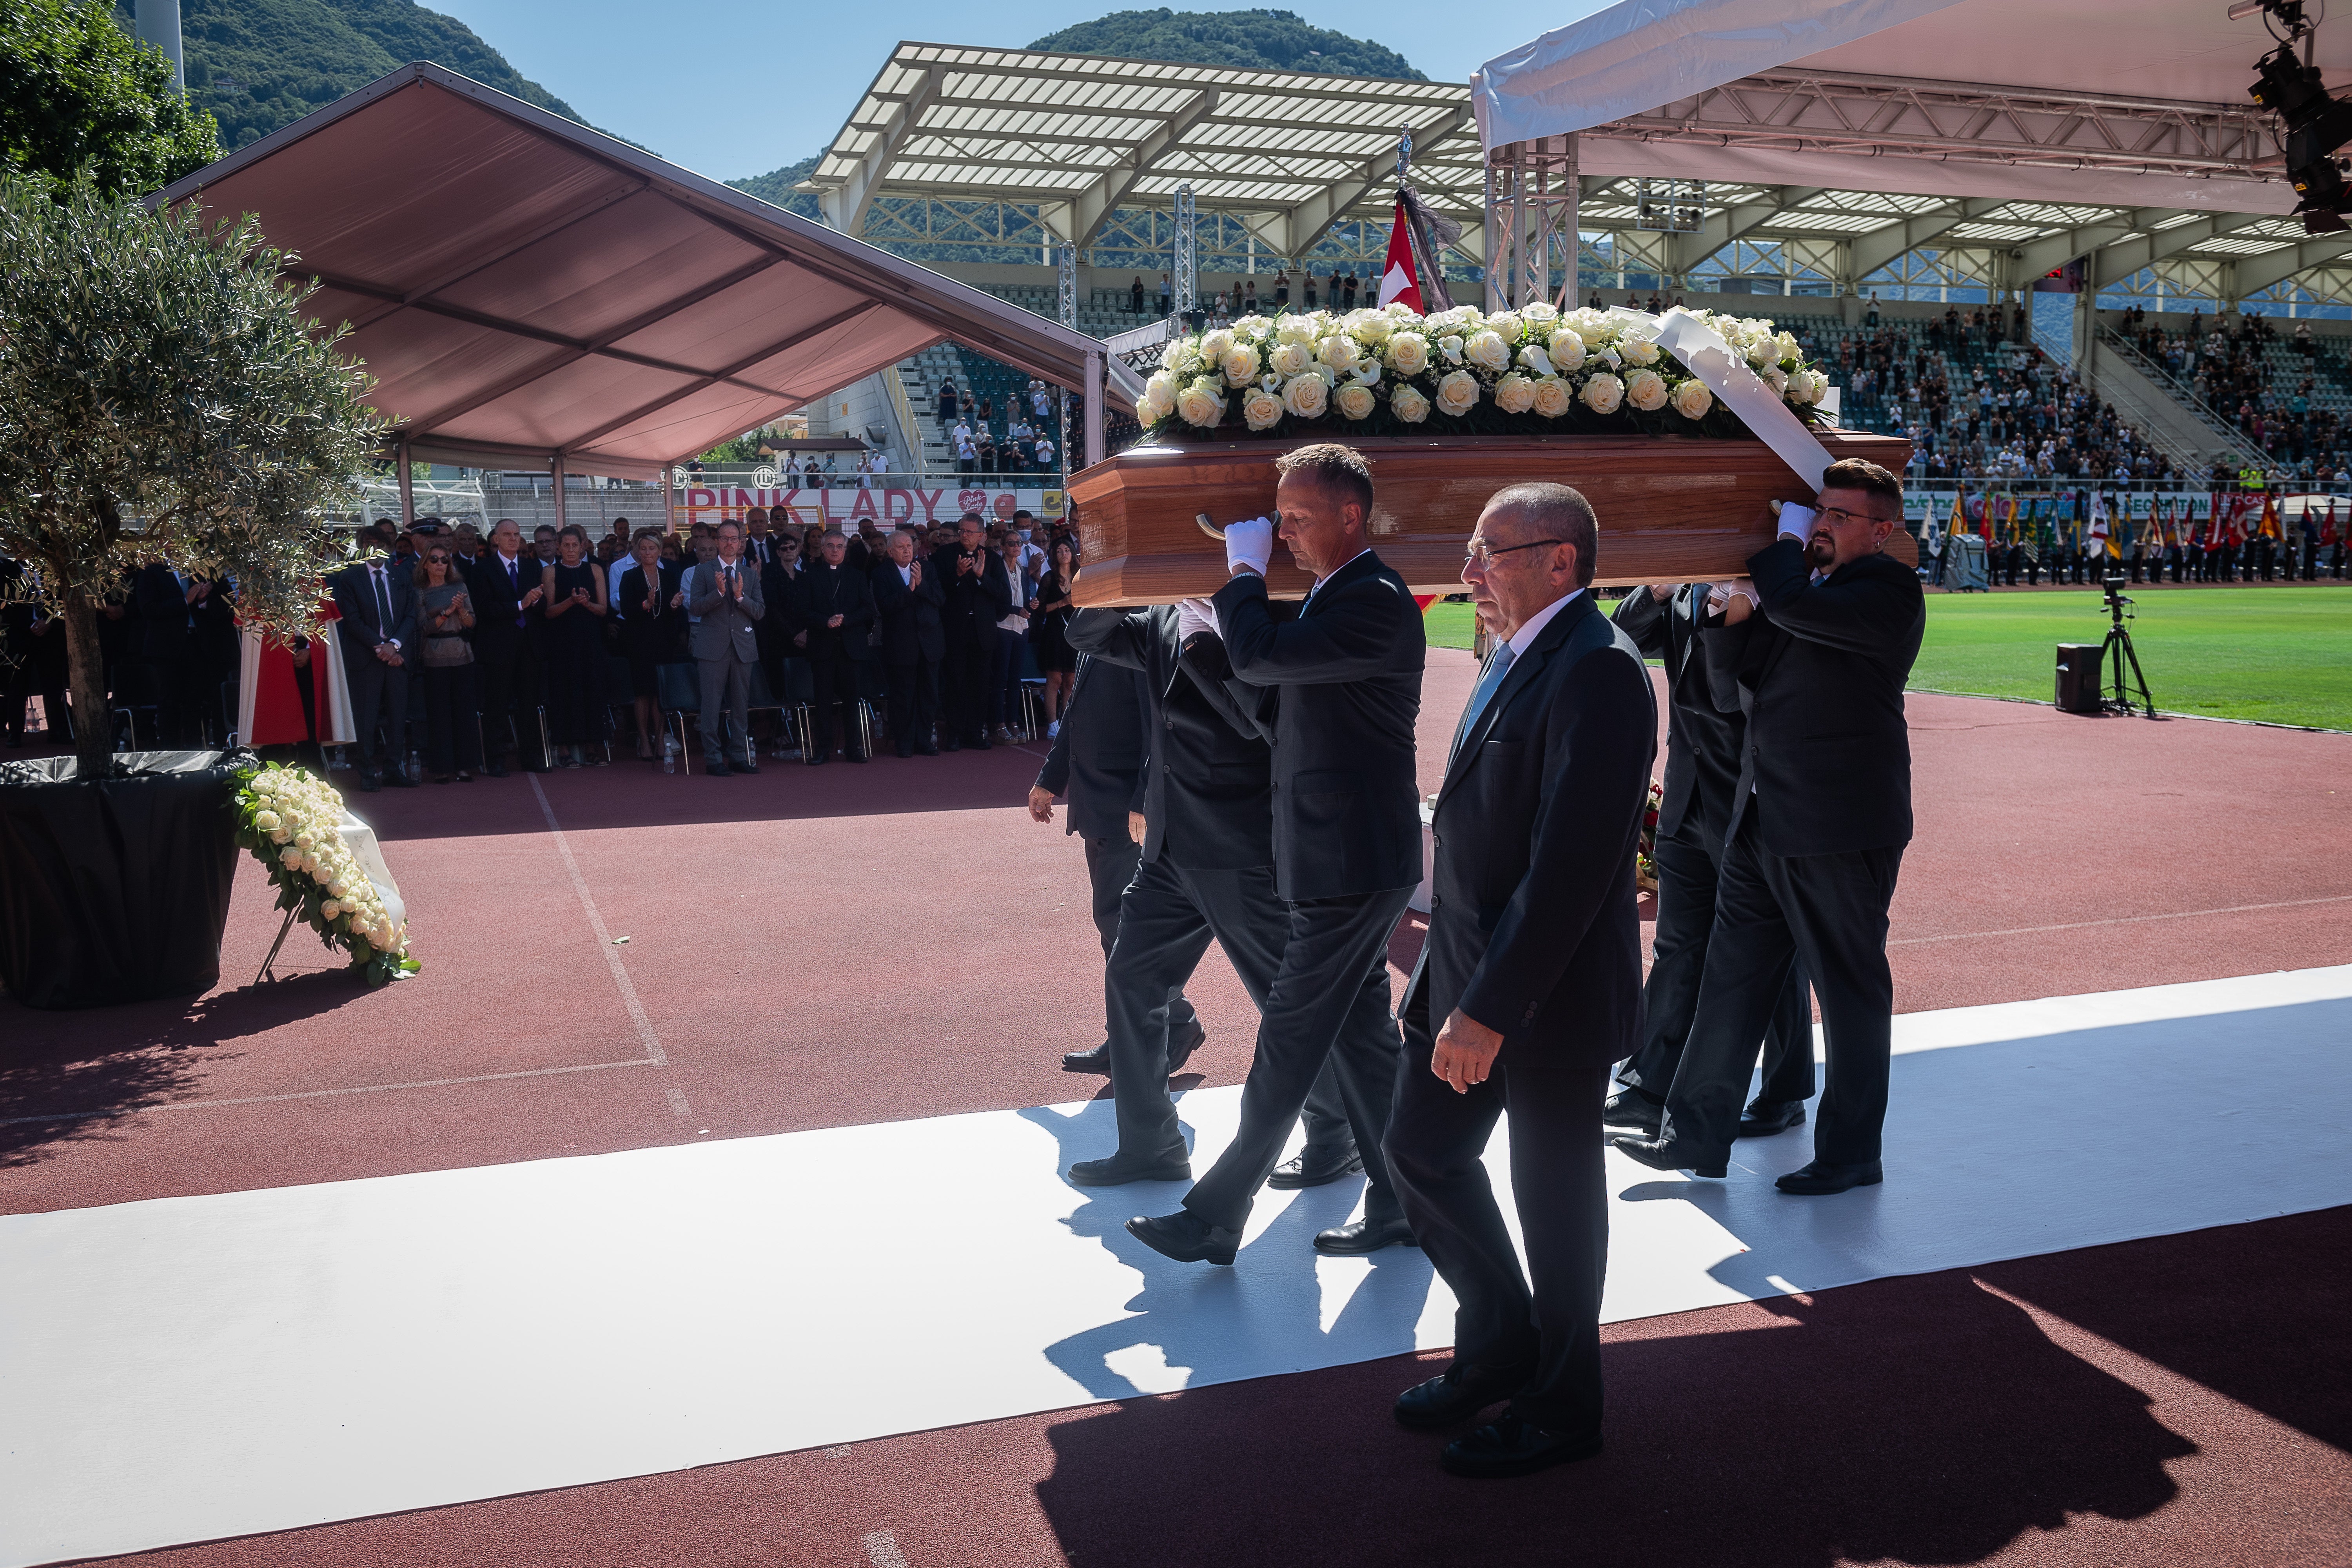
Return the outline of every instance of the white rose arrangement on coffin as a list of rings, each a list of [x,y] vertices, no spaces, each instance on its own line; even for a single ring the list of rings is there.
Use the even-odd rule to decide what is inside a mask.
[[[1772,321],[1687,311],[1558,310],[1540,303],[1488,315],[1465,306],[1423,317],[1402,308],[1255,317],[1171,341],[1137,407],[1146,441],[1074,477],[1070,489],[1085,559],[1073,595],[1079,605],[1151,603],[1213,592],[1225,579],[1221,548],[1194,520],[1218,524],[1272,511],[1278,452],[1313,441],[1342,441],[1372,461],[1377,494],[1370,531],[1374,548],[1419,593],[1457,592],[1463,547],[1486,499],[1508,484],[1540,479],[1573,485],[1594,504],[1601,524],[1597,584],[1682,582],[1735,575],[1773,535],[1772,500],[1811,501],[1822,460],[1859,457],[1900,473],[1910,455],[1903,438],[1839,432],[1819,415],[1827,378]],[[1278,551],[1267,581],[1276,595],[1303,594],[1308,579]],[[1725,398],[1767,426],[1754,429]]]

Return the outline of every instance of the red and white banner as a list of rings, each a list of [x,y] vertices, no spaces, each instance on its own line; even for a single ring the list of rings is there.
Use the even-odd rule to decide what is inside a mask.
[[[751,508],[785,508],[798,523],[850,528],[867,519],[887,529],[901,522],[952,523],[966,511],[976,511],[992,521],[1009,521],[1016,510],[1025,510],[1041,521],[1064,516],[1064,493],[1061,489],[985,485],[935,489],[898,487],[863,489],[771,489],[715,485],[685,487],[677,492],[680,521],[716,521],[720,514],[739,517]]]

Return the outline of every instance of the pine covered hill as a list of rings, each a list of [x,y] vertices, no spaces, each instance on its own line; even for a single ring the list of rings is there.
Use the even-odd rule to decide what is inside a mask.
[[[1168,62],[1411,80],[1428,79],[1398,53],[1377,43],[1312,26],[1289,11],[1262,9],[1211,13],[1175,12],[1163,8],[1115,13],[1055,32],[1027,46],[1034,50],[1101,55]]]
[[[1409,80],[1428,79],[1401,55],[1379,44],[1309,26],[1288,11],[1254,10],[1216,13],[1187,13],[1159,9],[1115,13],[1055,32],[1027,46],[1032,49],[1244,68],[1273,69]],[[812,218],[820,216],[814,197],[793,193],[791,186],[812,173],[819,159],[814,156],[761,176],[729,182],[736,188]]]
[[[463,23],[405,0],[181,0],[187,85],[193,104],[215,115],[224,148],[239,148],[413,61],[429,60],[568,119],[582,120],[571,107],[523,76]]]

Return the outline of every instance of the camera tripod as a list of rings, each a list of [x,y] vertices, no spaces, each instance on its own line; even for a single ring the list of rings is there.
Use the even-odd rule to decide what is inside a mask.
[[[2105,605],[2112,622],[2102,646],[2099,666],[2102,687],[2105,686],[2105,673],[2109,658],[2113,664],[2112,691],[2101,694],[2101,712],[2129,716],[2134,708],[2125,679],[2127,662],[2132,683],[2137,687],[2139,705],[2148,719],[2157,718],[2127,626],[2134,600],[2119,592],[2126,578],[2112,574],[2102,576]]]

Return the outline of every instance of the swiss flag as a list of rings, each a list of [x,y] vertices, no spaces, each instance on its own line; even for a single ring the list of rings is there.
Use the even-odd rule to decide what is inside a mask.
[[[1400,200],[1395,205],[1392,227],[1377,302],[1383,307],[1400,300],[1416,313],[1427,313],[1415,275],[1403,204]]]

